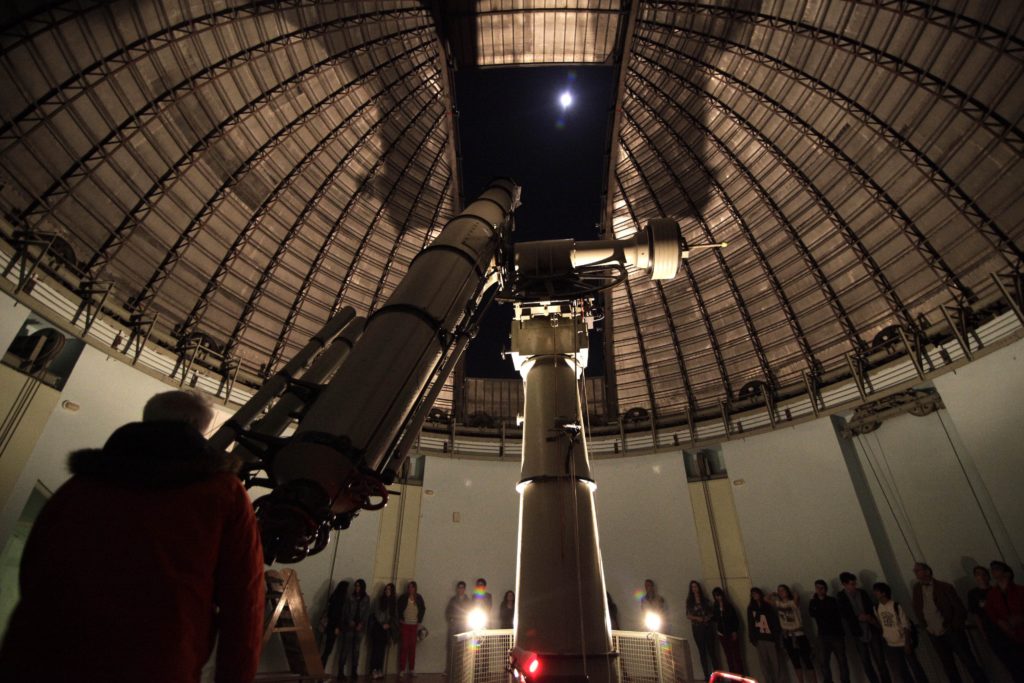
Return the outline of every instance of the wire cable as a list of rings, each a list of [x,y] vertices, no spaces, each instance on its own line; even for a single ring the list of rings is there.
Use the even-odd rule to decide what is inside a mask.
[[[861,435],[856,435],[857,442],[860,446],[865,459],[875,478],[882,496],[886,503],[907,549],[909,554],[914,557],[915,553],[905,532],[884,485],[872,459],[873,455],[873,451]],[[925,558],[915,558],[923,560]]]
[[[890,483],[890,488],[896,501],[896,506],[900,512],[904,520],[906,520],[909,528],[909,535],[917,552],[920,553],[920,545],[913,531],[913,527],[910,521],[910,516],[899,488],[896,484],[896,478],[891,467],[890,460],[886,455],[879,434],[879,429],[872,433],[878,450],[880,462],[883,463]]]
[[[571,478],[570,483],[572,496],[574,524],[573,529],[574,536],[577,582],[577,592],[583,673],[585,679],[588,675],[588,668],[586,644],[586,635],[583,605],[582,582],[579,517],[578,486],[579,482],[576,475],[576,466],[575,459],[572,455],[572,450],[578,437],[585,445],[585,434],[581,432],[575,436],[568,435],[570,440],[569,445],[570,456],[569,463]],[[578,313],[575,300],[571,309],[573,325],[573,344],[578,335]],[[578,412],[580,409],[580,402],[579,381],[575,380],[574,385],[575,390],[574,404]],[[572,358],[573,364],[571,368],[575,377],[579,357],[573,353]],[[586,452],[584,448],[584,457]]]
[[[955,459],[960,468],[969,489],[973,497],[988,531],[998,552],[1001,557],[1005,556],[991,523],[982,504],[979,496],[963,462],[960,454],[941,416],[940,411],[936,410],[935,413],[949,443]]]

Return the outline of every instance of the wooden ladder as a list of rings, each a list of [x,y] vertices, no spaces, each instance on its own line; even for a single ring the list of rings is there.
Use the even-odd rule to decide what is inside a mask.
[[[330,677],[325,674],[314,634],[299,586],[298,577],[293,569],[267,570],[265,574],[269,615],[262,641],[264,649],[274,633],[280,635],[289,666],[289,672],[260,674],[256,680],[268,683],[272,681],[327,681]]]

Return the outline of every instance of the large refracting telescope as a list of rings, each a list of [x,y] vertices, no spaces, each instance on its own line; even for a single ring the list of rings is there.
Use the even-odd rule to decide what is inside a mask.
[[[266,561],[294,562],[325,547],[330,530],[345,528],[361,510],[380,509],[438,392],[473,336],[486,307],[497,299],[514,305],[511,357],[525,384],[518,565],[515,644],[511,658],[512,671],[521,679],[617,681],[594,504],[595,481],[589,464],[579,386],[587,362],[588,332],[596,316],[595,295],[627,278],[627,267],[646,271],[654,279],[671,279],[692,250],[685,248],[678,223],[665,217],[651,220],[628,238],[585,241],[563,239],[512,244],[513,212],[520,202],[520,187],[501,178],[445,226],[437,238],[411,262],[408,272],[386,303],[365,321],[344,310],[212,438],[221,447],[237,439],[244,460],[243,479],[273,490],[256,502]],[[279,436],[292,415],[300,419],[293,436]]]

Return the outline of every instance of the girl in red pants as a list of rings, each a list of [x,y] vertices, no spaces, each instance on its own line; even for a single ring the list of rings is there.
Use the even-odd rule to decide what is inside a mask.
[[[400,676],[407,670],[410,676],[415,676],[415,653],[418,629],[423,620],[425,605],[422,597],[417,593],[417,585],[415,581],[409,581],[406,592],[399,598],[397,609],[401,638],[398,664]]]

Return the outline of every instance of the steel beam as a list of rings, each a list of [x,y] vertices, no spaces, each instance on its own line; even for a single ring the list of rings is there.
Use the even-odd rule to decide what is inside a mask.
[[[263,201],[247,224],[237,235],[233,243],[210,278],[189,314],[177,330],[178,336],[187,336],[201,321],[213,295],[229,272],[233,263],[238,257],[242,248],[246,245],[272,206],[288,188],[309,166],[328,145],[340,137],[347,129],[349,121],[362,112],[375,100],[371,99],[366,102],[358,109],[340,123],[314,146],[304,156],[278,184]],[[388,118],[387,114],[382,114],[380,118],[362,134],[353,149],[360,147]],[[429,84],[428,80],[423,80],[392,105],[391,110],[395,110]]]
[[[99,142],[94,144],[40,194],[34,197],[27,207],[16,212],[17,217],[29,225],[53,211],[60,198],[72,195],[77,184],[92,174],[94,169],[103,163],[134,134],[162,115],[164,106],[172,105],[187,94],[250,61],[259,53],[305,42],[311,34],[386,15],[428,17],[421,9],[402,9],[356,15],[299,28],[240,50],[184,78],[165,90],[114,126]],[[128,65],[147,55],[150,48],[148,41],[145,47],[104,61],[103,70],[118,64]]]
[[[846,53],[879,67],[886,69],[910,81],[915,87],[920,88],[948,103],[974,120],[998,139],[1005,139],[1018,154],[1024,152],[1024,130],[994,110],[992,106],[979,100],[954,84],[932,74],[898,55],[888,53],[863,41],[799,21],[761,13],[735,6],[706,5],[690,2],[669,2],[655,0],[649,3],[652,9],[666,9],[706,14],[731,22],[738,20],[769,30],[782,30],[793,34],[806,36],[822,47]]]
[[[719,370],[723,386],[727,394],[731,396],[731,384],[722,353],[721,348],[711,322],[711,317],[691,269],[687,260],[683,260],[682,265],[706,330],[708,334],[708,338]],[[616,175],[617,188],[623,198],[634,224],[640,225],[640,220],[622,187],[621,178]],[[666,319],[672,320],[672,315],[667,305],[667,300],[663,299],[664,308]],[[653,190],[641,174],[641,178],[646,184],[653,198]],[[638,340],[643,336],[638,324],[636,327]],[[659,206],[655,197],[655,200],[659,215],[665,215]],[[647,358],[643,355],[643,360],[646,370]],[[631,309],[635,312],[635,308],[631,299]]]
[[[818,94],[829,102],[838,105],[857,118],[880,137],[897,147],[904,155],[957,209],[957,214],[969,220],[972,228],[991,244],[1011,267],[1024,262],[1024,251],[1009,236],[967,193],[956,181],[930,157],[914,145],[908,137],[898,131],[870,110],[825,81],[771,55],[736,41],[687,28],[672,26],[674,30],[692,35],[704,44],[742,55],[787,76]]]
[[[797,230],[768,191],[736,154],[718,135],[691,113],[668,96],[661,87],[637,72],[633,72],[634,77],[641,81],[645,89],[655,92],[678,113],[685,117],[688,125],[701,132],[705,140],[713,145],[717,151],[729,160],[738,173],[744,177],[756,195],[767,207],[779,225],[786,233],[791,243],[796,249],[808,270],[812,274],[836,320],[841,326],[849,343],[858,351],[863,350],[864,344],[859,337],[859,333],[826,275]],[[630,89],[629,94],[631,101],[653,112],[653,107],[645,101],[637,91]],[[768,265],[767,256],[758,248],[759,260],[763,261],[766,271],[777,282],[774,270]],[[685,145],[676,131],[658,114],[665,126],[677,140],[679,144]],[[712,173],[705,165],[706,171],[716,186],[721,187],[714,179]],[[813,353],[807,357],[817,362]],[[811,345],[802,334],[804,344]],[[740,227],[746,231],[745,222]],[[753,243],[752,233],[748,238]],[[696,160],[696,154],[691,152]]]
[[[816,146],[829,156],[841,162],[852,176],[871,194],[876,202],[882,206],[885,213],[898,227],[938,280],[957,300],[971,301],[975,296],[960,280],[958,276],[901,207],[876,180],[843,150],[787,106],[732,74],[697,58],[661,44],[648,41],[652,45],[657,45],[660,50],[667,51],[713,75],[724,78],[777,113],[791,125],[800,130],[802,137]],[[916,330],[916,323],[911,319],[909,329]]]
[[[389,119],[390,111],[364,133],[359,142],[348,150],[315,190],[278,245],[251,291],[248,299],[227,342],[225,354],[230,357],[248,328],[250,322],[261,301],[267,285],[274,277],[278,266],[311,213],[316,208],[339,177],[348,170],[348,165],[354,155],[362,149],[362,144],[381,124]],[[350,205],[363,192],[393,151],[434,100],[427,100],[415,115],[411,116],[403,129],[389,142],[372,167],[364,176],[358,188],[351,194]],[[363,243],[372,232],[390,197],[390,193],[381,203],[374,220],[368,227]],[[443,112],[435,120],[424,138],[429,138],[443,119]],[[362,248],[362,244],[353,256],[350,269],[354,267]],[[403,176],[416,155],[411,155],[402,171]],[[299,170],[292,179],[297,178],[302,174]],[[397,186],[396,182],[391,189],[392,193]]]
[[[398,230],[398,236],[394,241],[390,250],[369,307],[369,314],[374,311],[385,287],[387,279],[393,267],[396,254],[402,242],[402,239],[409,227],[412,216],[417,205],[419,205],[433,173],[447,149],[448,143],[447,133],[443,142],[429,165],[429,169],[418,186],[415,198],[410,204],[402,223]],[[395,183],[389,190],[388,194],[382,204],[388,204],[399,183]],[[441,192],[438,207],[443,205],[446,194]],[[444,186],[449,186],[452,177],[450,173]],[[430,226],[425,226],[425,230],[429,232]],[[403,176],[409,164],[402,172]]]
[[[787,156],[778,146],[738,112],[716,96],[694,84],[680,79],[666,66],[638,54],[637,58],[655,68],[671,75],[681,85],[720,110],[727,116],[753,135],[780,163],[808,194],[814,198],[828,221],[844,239],[888,305],[893,315],[910,330],[916,329],[916,322],[875,259],[831,202],[798,165]]]
[[[742,320],[752,347],[761,369],[762,375],[770,386],[774,387],[775,383],[769,363],[745,300],[720,250],[715,249],[714,253],[719,267],[724,277]],[[681,196],[708,243],[723,242],[720,238],[715,237],[703,216],[703,207],[698,207],[691,197],[675,170],[649,138],[626,112],[627,119],[648,149],[660,161],[663,168],[667,170]],[[654,198],[654,190],[633,151],[622,135],[622,146]],[[665,215],[659,199],[655,200],[660,215]]]
[[[144,313],[154,299],[163,283],[167,280],[186,249],[192,244],[242,178],[252,171],[302,126],[327,110],[361,83],[376,73],[367,72],[344,85],[306,110],[277,133],[269,138],[248,157],[232,175],[225,179],[215,192],[204,203],[203,207],[198,211],[167,252],[163,260],[137,295],[132,299],[132,309]],[[393,87],[430,65],[431,60],[427,59],[416,64],[412,69],[399,75],[383,87],[379,92],[348,115],[339,126],[333,128],[332,133],[339,130],[367,108],[386,96]],[[426,45],[413,50],[425,49]]]
[[[124,243],[143,225],[151,212],[159,212],[158,200],[169,193],[170,189],[220,140],[227,138],[233,130],[246,121],[275,97],[302,83],[305,79],[333,69],[349,58],[392,40],[425,32],[422,28],[387,35],[326,58],[268,88],[210,128],[152,184],[93,254],[85,270],[93,277],[99,277]],[[343,95],[351,91],[354,80],[322,100],[270,137],[275,147],[283,139],[285,134],[327,109]],[[420,44],[392,57],[381,66],[389,65],[426,48],[427,44]],[[361,81],[374,74],[370,72],[361,76]],[[236,180],[242,175],[234,173],[231,179]],[[265,142],[259,149],[264,149],[271,143]],[[256,157],[255,152],[249,159]]]

